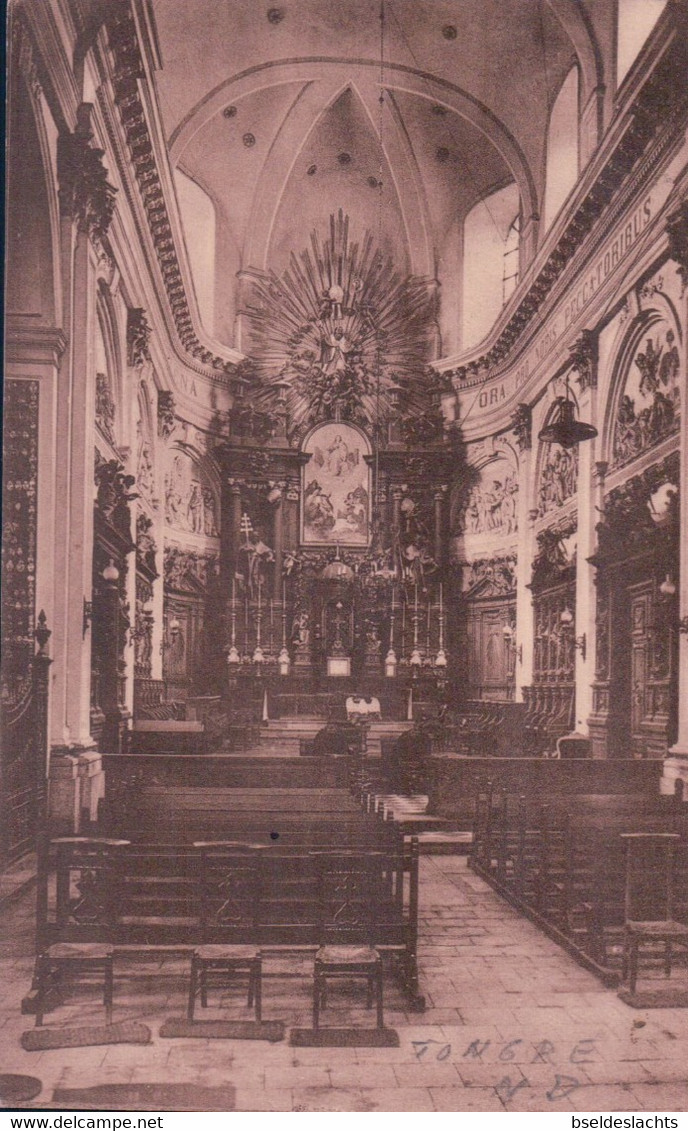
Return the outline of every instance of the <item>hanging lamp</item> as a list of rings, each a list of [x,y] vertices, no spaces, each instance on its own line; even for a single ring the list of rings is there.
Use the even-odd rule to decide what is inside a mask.
[[[555,402],[552,420],[542,428],[538,434],[538,439],[543,442],[550,443],[557,443],[565,448],[570,448],[584,441],[591,440],[598,435],[597,429],[592,425],[576,419],[574,404],[569,395],[569,385],[567,379],[566,386],[566,395],[557,397]]]

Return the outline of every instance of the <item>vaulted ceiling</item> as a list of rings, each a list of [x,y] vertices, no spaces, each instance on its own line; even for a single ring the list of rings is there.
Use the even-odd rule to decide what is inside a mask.
[[[524,217],[536,215],[542,199],[548,112],[572,63],[580,63],[582,98],[595,82],[593,44],[579,0],[384,0],[382,22],[380,0],[288,0],[274,7],[256,0],[152,0],[163,66],[156,75],[159,104],[173,169],[191,179],[212,201],[213,223],[210,227],[178,178],[179,200],[198,295],[204,290],[200,263],[212,264],[214,297],[203,310],[206,332],[227,345],[237,345],[236,322],[241,272],[284,269],[290,253],[308,246],[312,230],[326,231],[329,215],[341,208],[350,216],[354,237],[370,229],[401,270],[439,280],[457,264],[446,251],[466,214],[479,199],[512,181],[517,185]],[[211,239],[213,252],[199,259],[199,246]]]

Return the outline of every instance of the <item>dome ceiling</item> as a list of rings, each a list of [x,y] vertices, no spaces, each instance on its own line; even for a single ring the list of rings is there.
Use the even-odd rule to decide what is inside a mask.
[[[228,346],[239,346],[236,313],[241,304],[241,273],[284,269],[290,254],[308,246],[311,232],[325,230],[331,213],[343,208],[359,236],[374,231],[385,253],[393,256],[399,270],[442,281],[443,263],[457,263],[446,251],[446,242],[478,199],[512,181],[518,186],[524,215],[537,213],[541,196],[548,111],[580,48],[580,4],[557,0],[385,0],[383,106],[380,102],[380,0],[288,0],[277,7],[251,0],[152,0],[163,65],[156,75],[160,110],[173,168],[195,182],[212,204],[213,224],[203,229],[182,191],[179,195],[189,257],[194,270],[194,246],[210,240],[214,295],[202,312],[206,333]]]

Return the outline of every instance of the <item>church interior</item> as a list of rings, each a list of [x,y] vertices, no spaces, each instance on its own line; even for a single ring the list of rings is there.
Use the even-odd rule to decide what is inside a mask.
[[[8,991],[0,1001],[5,1105],[161,1110],[522,1111],[687,1110],[688,996],[688,431],[685,426],[688,251],[688,7],[686,0],[292,0],[14,0],[9,4],[2,592],[3,615],[0,894],[10,929],[0,951]]]

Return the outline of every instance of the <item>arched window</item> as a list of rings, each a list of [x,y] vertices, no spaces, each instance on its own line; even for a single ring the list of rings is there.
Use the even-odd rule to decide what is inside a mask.
[[[177,169],[175,176],[176,188],[199,311],[205,329],[211,335],[214,331],[215,283],[215,258],[216,236],[215,209],[212,198],[193,180]]]
[[[549,229],[578,178],[579,166],[578,125],[578,70],[574,66],[569,72],[559,92],[551,111],[547,135],[546,176],[543,215],[544,231]]]
[[[516,288],[519,279],[520,269],[520,215],[516,214],[509,227],[504,244],[503,259],[502,292],[502,304],[504,305]]]
[[[667,4],[667,0],[618,0],[617,15],[617,87],[621,85],[624,78],[630,69],[645,42]]]
[[[517,185],[512,183],[492,193],[476,204],[465,217],[463,233],[462,348],[469,348],[481,341],[489,331],[500,313],[509,290],[505,290],[506,276],[518,271],[518,229],[512,230],[515,214],[521,210]],[[510,252],[513,244],[516,252],[506,259],[507,248]],[[515,281],[508,284],[513,289]]]

